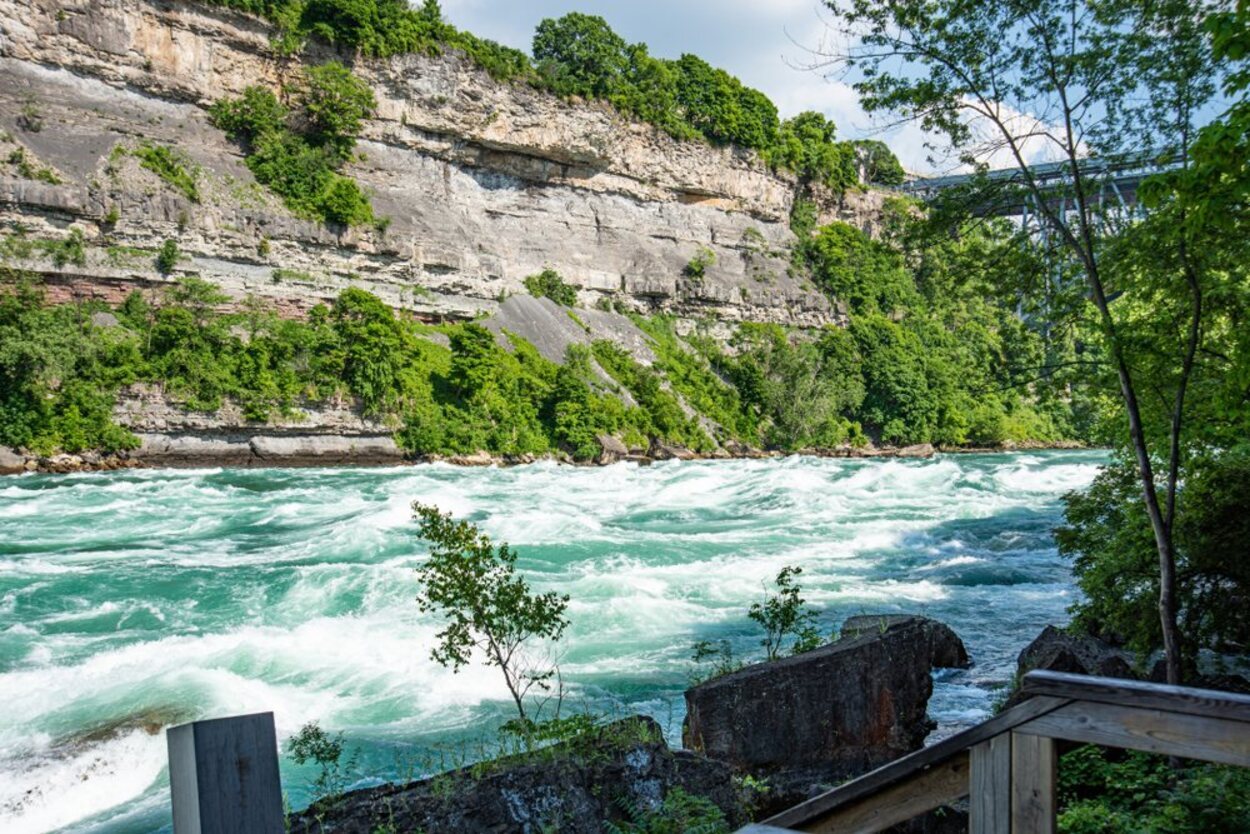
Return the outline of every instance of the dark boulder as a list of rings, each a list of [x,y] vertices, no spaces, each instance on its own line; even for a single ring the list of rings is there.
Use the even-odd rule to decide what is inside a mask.
[[[291,816],[289,834],[374,834],[378,831],[420,831],[426,834],[540,834],[549,830],[570,834],[601,834],[607,820],[622,820],[622,807],[655,810],[673,787],[710,800],[724,812],[731,828],[745,823],[730,768],[688,751],[671,751],[664,742],[659,725],[649,718],[632,718],[603,728],[591,737],[411,783],[353,791]]]
[[[858,775],[920,748],[933,726],[925,711],[932,689],[933,660],[967,666],[967,654],[957,636],[941,624],[922,616],[851,619],[838,641],[807,653],[754,665],[700,684],[686,692],[687,716],[683,732],[684,745],[730,765],[737,771],[769,780],[772,801],[780,808],[802,799],[828,785]]]
[[[1020,681],[1027,672],[1038,670],[1127,679],[1136,679],[1140,677],[1132,667],[1130,654],[1098,637],[1070,633],[1048,624],[1038,636],[1018,655],[1016,681]],[[1024,700],[1018,684],[1003,704],[1004,709],[1016,706]]]
[[[1021,676],[1029,671],[1042,670],[1120,678],[1136,678],[1128,653],[1094,636],[1074,635],[1048,624],[1033,642],[1018,655],[1018,671]]]

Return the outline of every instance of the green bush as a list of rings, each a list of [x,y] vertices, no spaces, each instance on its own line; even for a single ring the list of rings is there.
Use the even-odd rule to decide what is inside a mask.
[[[247,152],[246,163],[258,181],[282,197],[288,208],[299,215],[346,226],[373,224],[375,218],[368,198],[354,181],[337,172],[350,157],[362,122],[376,106],[370,88],[335,61],[308,70],[306,84],[297,97],[298,112],[289,112],[269,89],[248,87],[240,97],[216,102],[210,110],[213,123],[242,144]]]
[[[722,811],[712,802],[706,798],[690,794],[678,786],[669,790],[659,808],[653,810],[645,809],[625,797],[619,798],[616,803],[626,817],[625,821],[618,823],[608,820],[604,829],[611,834],[728,834],[729,827]]]
[[[1250,534],[1250,521],[1244,509],[1250,483],[1250,448],[1243,444],[1221,453],[1195,454],[1183,469],[1177,503],[1177,526],[1175,533],[1180,621],[1187,657],[1195,657],[1199,648],[1239,654],[1250,639],[1250,611],[1244,603],[1244,589],[1250,586],[1250,568],[1243,556],[1245,537]],[[1129,647],[1144,657],[1162,644],[1158,615],[1158,559],[1151,528],[1141,503],[1140,486],[1130,462],[1118,461],[1103,470],[1088,489],[1065,497],[1065,525],[1055,532],[1061,554],[1073,560],[1073,573],[1083,595],[1071,608],[1077,628],[1092,633],[1115,633],[1124,636]]]
[[[1117,834],[1134,831],[1143,834],[1239,834],[1250,829],[1250,769],[1194,763],[1173,769],[1164,758],[1143,753],[1107,750],[1090,745],[1075,749],[1061,757],[1059,772],[1059,831],[1065,834]]]
[[[524,281],[524,285],[529,293],[536,297],[545,297],[562,306],[571,307],[577,303],[577,292],[576,288],[565,283],[560,275],[554,270],[548,268],[534,275],[528,276]]]
[[[350,155],[364,120],[376,109],[376,102],[371,89],[341,64],[334,61],[310,68],[306,71],[306,86],[300,97],[306,124],[305,138],[313,145],[330,149],[339,160],[346,160]]]
[[[157,254],[155,261],[156,269],[162,274],[167,275],[174,271],[176,268],[181,256],[177,241],[170,239],[166,239]]]
[[[849,143],[835,142],[836,126],[819,112],[807,111],[781,123],[777,141],[765,149],[765,157],[772,165],[794,171],[804,182],[818,182],[838,194],[859,182],[855,164],[855,148]]]
[[[132,153],[140,160],[141,167],[151,171],[193,202],[200,202],[200,197],[197,180],[198,170],[183,154],[166,146],[144,143]]]

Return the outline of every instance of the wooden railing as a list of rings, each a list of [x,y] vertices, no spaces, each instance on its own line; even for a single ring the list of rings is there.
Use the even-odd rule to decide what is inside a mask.
[[[1056,740],[1089,743],[1220,763],[1250,767],[1250,697],[1208,690],[1050,672],[1031,672],[1022,679],[1024,702],[983,723],[898,760],[742,830],[738,834],[776,834],[780,832],[822,832],[826,834],[871,834],[967,797],[969,801],[970,834],[1052,834],[1056,829]]]

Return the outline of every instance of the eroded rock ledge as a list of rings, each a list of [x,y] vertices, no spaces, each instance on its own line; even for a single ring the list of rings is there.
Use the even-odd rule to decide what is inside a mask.
[[[651,126],[629,122],[603,103],[569,102],[519,83],[499,83],[456,52],[357,62],[354,70],[371,83],[379,105],[360,142],[361,157],[346,171],[371,193],[376,213],[391,220],[389,228],[337,230],[294,217],[252,178],[237,147],[207,121],[206,106],[258,82],[275,86],[292,79],[297,67],[273,55],[266,23],[228,9],[183,0],[0,0],[0,129],[8,135],[5,154],[17,147],[57,175],[55,184],[0,175],[0,224],[52,238],[74,223],[86,233],[86,263],[25,262],[62,296],[119,299],[132,288],[158,288],[190,272],[212,281],[237,298],[255,294],[294,315],[352,285],[370,290],[389,304],[433,317],[467,318],[495,311],[507,293],[520,293],[524,277],[551,266],[578,288],[584,305],[603,299],[642,312],[666,312],[687,320],[764,321],[811,327],[842,321],[842,312],[800,276],[790,275],[788,218],[796,185],[790,176],[770,170],[753,152],[675,140]],[[199,167],[201,203],[192,202],[121,152],[144,141],[172,145]],[[821,220],[839,218],[868,229],[878,222],[884,193],[857,191],[823,201]],[[156,271],[151,256],[165,239],[176,239],[185,258],[170,275]],[[716,255],[700,280],[683,276],[683,267],[705,249]],[[42,130],[23,130],[18,116],[36,106]],[[307,61],[349,57],[313,45]]]
[[[737,771],[770,781],[773,801],[783,806],[805,799],[814,786],[831,784],[858,775],[920,748],[933,726],[926,713],[932,689],[931,670],[936,667],[966,667],[971,664],[962,642],[948,626],[921,616],[867,616],[848,619],[840,640],[818,649],[781,660],[753,665],[695,686],[686,692],[687,716],[683,731],[683,745],[729,764]]]
[[[696,750],[670,750],[652,718],[637,717],[605,726],[592,734],[542,750],[412,782],[353,791],[292,816],[291,834],[373,834],[378,831],[422,831],[428,834],[536,834],[550,830],[571,834],[601,834],[609,821],[622,822],[628,808],[643,813],[656,811],[675,788],[710,801],[723,813],[731,829],[807,797],[834,779],[851,778],[920,747],[931,726],[926,714],[933,666],[969,666],[968,654],[958,636],[946,626],[923,616],[857,616],[845,622],[842,639],[825,647],[779,661],[761,663],[695,686],[685,694],[689,711],[683,742]],[[918,820],[896,830],[932,833],[963,830],[967,815],[952,811]],[[749,775],[768,784],[764,792],[743,781]]]

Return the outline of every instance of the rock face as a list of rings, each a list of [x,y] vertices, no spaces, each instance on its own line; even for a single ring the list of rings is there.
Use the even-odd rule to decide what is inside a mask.
[[[539,834],[552,830],[567,834],[601,834],[606,820],[623,818],[622,806],[654,811],[673,787],[708,799],[721,808],[733,828],[744,822],[729,767],[695,754],[667,749],[657,724],[649,718],[627,719],[630,742],[595,741],[590,748],[562,746],[523,758],[492,763],[482,775],[466,770],[404,785],[391,785],[348,793],[332,806],[298,814],[290,820],[290,834],[374,834],[378,831],[420,831],[429,834]]]
[[[768,779],[780,806],[803,798],[817,786],[858,775],[919,748],[932,727],[925,710],[932,691],[931,669],[940,664],[967,666],[967,652],[950,628],[924,617],[857,617],[848,622],[841,640],[810,652],[768,663],[758,664],[695,686],[686,692],[687,718],[682,734],[685,746],[727,763],[739,772]]]
[[[1018,656],[1017,679],[1022,678],[1027,672],[1039,670],[1105,677],[1166,682],[1166,663],[1160,658],[1147,674],[1142,674],[1133,664],[1133,657],[1129,652],[1097,637],[1070,633],[1049,625]],[[1218,665],[1202,661],[1214,659],[1199,657],[1199,671],[1185,680],[1187,686],[1250,694],[1250,680],[1240,675],[1221,670]],[[1006,708],[1022,702],[1021,692],[1017,688],[1004,703]]]
[[[884,635],[896,630],[905,630],[915,634],[922,644],[923,649],[928,655],[930,666],[934,668],[950,668],[965,669],[972,665],[963,642],[950,627],[936,620],[912,615],[860,615],[848,618],[844,623],[839,636],[844,640],[865,635]]]
[[[1133,678],[1137,676],[1132,667],[1129,654],[1095,637],[1075,635],[1049,625],[1018,655],[1018,672],[1021,676],[1029,671],[1041,670],[1118,678]]]
[[[6,447],[0,446],[0,475],[13,474],[18,474],[25,471],[26,456],[18,453]]]
[[[207,121],[206,106],[254,84],[291,83],[299,67],[272,53],[267,24],[226,8],[178,0],[0,0],[0,154],[21,150],[56,173],[57,184],[18,178],[12,166],[0,166],[0,224],[24,226],[32,236],[61,237],[72,223],[86,235],[83,263],[54,263],[36,252],[24,266],[42,274],[58,298],[90,296],[117,302],[131,290],[155,288],[193,272],[238,298],[256,294],[294,316],[350,285],[369,289],[388,303],[432,317],[469,317],[496,311],[507,293],[522,293],[522,278],[549,266],[578,288],[583,304],[604,300],[641,312],[667,312],[686,322],[705,318],[820,326],[843,318],[821,293],[788,272],[789,216],[796,182],[771,170],[753,152],[676,140],[649,126],[626,121],[600,103],[570,103],[519,83],[498,83],[456,52],[357,62],[354,71],[371,83],[378,103],[347,172],[364,186],[389,228],[334,229],[295,217],[246,170],[239,149]],[[142,141],[172,145],[198,167],[200,202],[192,202],[124,152]],[[872,228],[884,195],[870,191],[825,200],[820,216]],[[170,238],[185,256],[169,276],[155,269],[155,251]],[[705,248],[716,256],[700,281],[683,277],[683,267]],[[314,45],[307,54],[309,62],[351,58]],[[39,129],[21,114],[35,107]]]

